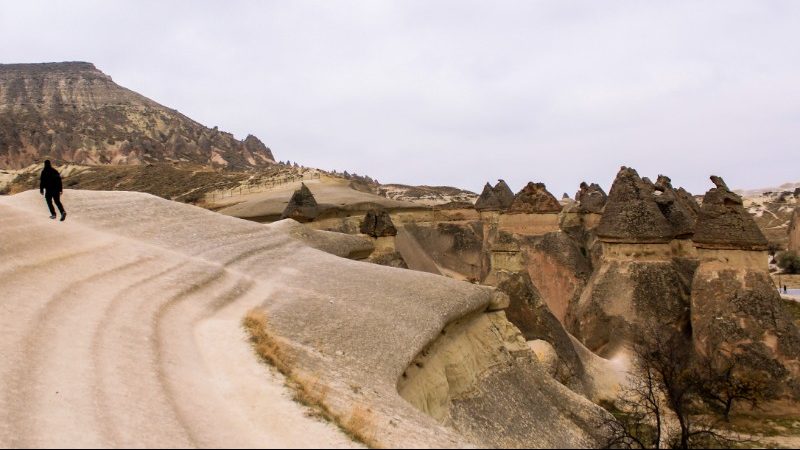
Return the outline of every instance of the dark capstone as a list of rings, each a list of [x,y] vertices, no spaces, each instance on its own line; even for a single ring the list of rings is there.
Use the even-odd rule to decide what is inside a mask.
[[[500,203],[493,191],[492,186],[488,183],[486,183],[481,194],[474,205],[476,210],[482,211],[491,210],[501,210]]]
[[[507,213],[557,213],[561,211],[562,207],[558,201],[546,188],[544,183],[537,183],[529,182],[514,198],[510,207]]]
[[[281,219],[291,218],[299,222],[309,222],[314,220],[319,214],[318,205],[313,195],[306,185],[302,183],[300,188],[294,192],[287,206],[281,215]]]
[[[686,209],[692,214],[694,220],[696,221],[699,214],[701,208],[694,196],[689,192],[682,187],[679,187],[676,191],[679,201],[681,201]]]
[[[493,189],[503,208],[506,209],[510,207],[514,200],[514,193],[506,183],[504,180],[500,179]]]
[[[711,181],[717,186],[709,190],[705,195],[698,219],[693,241],[698,244],[703,244],[721,248],[752,250],[766,250],[768,242],[752,217],[744,208],[742,200],[740,196],[730,191],[721,177],[711,176]]]
[[[482,193],[475,203],[475,209],[481,211],[504,211],[508,209],[514,201],[514,194],[505,182],[504,180],[499,180],[497,184],[493,187],[488,183],[485,185]]]
[[[655,190],[655,200],[662,213],[667,219],[672,226],[674,234],[676,238],[686,238],[691,237],[694,231],[696,216],[686,203],[672,187],[670,178],[660,174],[654,186]]]
[[[607,194],[604,191],[598,184],[594,183],[590,185],[585,182],[582,182],[579,190],[574,197],[579,204],[579,212],[602,213],[608,198]]]
[[[604,211],[603,216],[597,228],[597,234],[603,241],[637,243],[658,243],[669,242],[674,236],[672,226],[661,212],[655,200],[653,183],[644,182],[633,168],[622,167],[613,184]]]
[[[385,210],[380,210],[372,209],[367,212],[360,226],[360,233],[368,235],[377,238],[377,237],[396,236],[397,234],[397,230],[394,226],[390,216]]]

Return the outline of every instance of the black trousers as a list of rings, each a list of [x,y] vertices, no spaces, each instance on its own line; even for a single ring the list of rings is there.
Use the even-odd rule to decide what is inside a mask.
[[[58,208],[59,212],[63,215],[65,211],[62,204],[60,200],[60,193],[52,193],[48,191],[45,195],[46,202],[52,216],[55,216],[56,214],[53,204],[53,201]]]

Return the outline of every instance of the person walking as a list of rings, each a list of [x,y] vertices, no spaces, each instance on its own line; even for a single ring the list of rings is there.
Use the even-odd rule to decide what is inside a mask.
[[[60,197],[63,192],[62,182],[60,174],[52,166],[50,160],[46,160],[44,166],[40,179],[40,194],[44,195],[49,209],[51,213],[50,219],[56,219],[56,213],[53,205],[53,201],[61,214],[61,219],[62,223],[66,218],[67,214],[61,202]]]

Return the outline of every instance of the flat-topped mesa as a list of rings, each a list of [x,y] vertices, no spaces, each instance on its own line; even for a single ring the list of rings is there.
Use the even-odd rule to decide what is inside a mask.
[[[561,212],[562,207],[558,200],[547,190],[544,183],[537,183],[529,182],[514,198],[512,203],[507,212],[509,214],[544,214],[557,213]]]
[[[672,226],[659,209],[655,199],[654,186],[642,180],[634,169],[623,166],[617,175],[609,194],[602,218],[597,228],[597,235],[603,242],[632,243],[668,243],[674,238]]]
[[[741,197],[729,190],[722,178],[715,176],[711,176],[711,181],[717,186],[711,189],[705,194],[697,222],[693,240],[696,246],[700,248],[762,251],[767,249],[768,242],[752,217],[744,208]]]
[[[384,210],[371,209],[366,214],[360,226],[360,232],[375,238],[397,236],[397,230],[394,225],[388,212]]]
[[[654,186],[655,201],[662,213],[667,219],[672,227],[675,238],[680,239],[690,238],[693,234],[696,220],[696,216],[686,202],[686,199],[679,196],[672,186],[670,178],[660,174]]]
[[[581,182],[579,191],[575,194],[575,199],[578,203],[579,208],[578,211],[580,212],[601,214],[606,204],[608,197],[602,188],[598,184],[594,183],[590,185],[585,182]]]
[[[319,210],[318,205],[312,193],[304,183],[301,183],[301,187],[294,192],[287,206],[281,215],[281,219],[285,219],[290,218],[302,223],[313,221],[319,214]]]
[[[482,193],[477,200],[475,204],[475,209],[479,211],[505,211],[510,207],[514,200],[514,194],[502,178],[493,188],[488,182],[484,187]]]

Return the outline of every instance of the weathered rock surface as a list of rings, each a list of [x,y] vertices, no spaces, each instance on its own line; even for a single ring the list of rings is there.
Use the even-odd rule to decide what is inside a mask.
[[[398,390],[403,397],[441,423],[448,423],[461,435],[470,441],[493,447],[552,447],[564,444],[574,447],[593,446],[600,438],[592,424],[604,417],[604,411],[599,411],[595,405],[558,383],[545,372],[517,329],[508,322],[502,311],[471,316],[449,324],[443,331],[441,336],[417,356],[398,383]],[[572,423],[573,429],[553,425],[563,421]],[[553,401],[553,397],[568,402],[569,408]]]
[[[468,280],[479,280],[481,276],[483,236],[483,223],[479,221],[471,221],[463,223],[451,222],[444,222],[433,224],[414,223],[404,225],[405,232],[410,233],[437,265],[451,276]]]
[[[549,233],[542,236],[520,238],[520,246],[523,256],[525,269],[550,310],[561,323],[565,323],[568,309],[578,301],[592,273],[592,263],[586,251],[581,249],[580,245],[565,233]]]
[[[380,237],[397,236],[397,231],[388,212],[384,210],[371,209],[366,214],[360,226],[360,232],[375,238]]]
[[[608,198],[607,194],[604,191],[598,184],[594,183],[590,185],[585,182],[581,182],[579,191],[575,194],[575,199],[579,204],[580,210],[581,212],[602,213]]]
[[[0,64],[0,168],[20,169],[47,158],[87,165],[108,164],[142,164],[147,162],[180,161],[234,169],[265,167],[275,162],[271,150],[254,136],[249,136],[243,141],[236,140],[231,134],[208,128],[175,111],[120,86],[90,63],[80,62],[37,64]]]
[[[290,218],[302,223],[314,220],[319,214],[319,210],[318,205],[313,195],[306,185],[302,183],[300,188],[294,192],[282,214],[280,219],[285,219]]]
[[[748,377],[763,380],[781,396],[800,401],[800,332],[787,311],[766,270],[757,270],[742,260],[763,260],[762,252],[723,250],[712,250],[710,258],[705,258],[694,278],[692,290],[692,320],[693,338],[697,351],[724,367],[735,359],[737,373],[746,373]]]
[[[554,347],[558,360],[553,368],[553,377],[558,381],[579,393],[586,393],[582,382],[584,375],[583,367],[580,359],[574,348],[570,337],[560,322],[552,313],[531,281],[530,276],[525,272],[504,274],[496,286],[499,290],[507,294],[510,300],[510,304],[506,310],[507,319],[520,330],[526,341],[544,340]]]
[[[604,254],[602,264],[592,275],[578,302],[571,305],[566,318],[566,329],[588,348],[602,357],[612,357],[625,350],[639,332],[640,327],[658,323],[671,328],[677,333],[685,334],[690,322],[690,304],[691,282],[696,265],[693,261],[672,259],[667,256],[660,259],[649,258],[642,260],[633,256],[622,258],[608,258]]]
[[[507,213],[512,214],[517,214],[558,213],[562,210],[562,206],[554,196],[548,191],[543,183],[537,183],[529,182],[514,198],[512,203],[508,209]]]
[[[722,179],[716,176],[710,177],[716,187],[709,190],[705,195],[698,219],[693,240],[696,245],[712,248],[733,249],[766,250],[768,242],[752,218],[743,207],[743,202],[740,196],[730,191]]]
[[[613,184],[604,211],[603,216],[597,228],[597,235],[602,240],[610,242],[643,243],[660,243],[669,242],[674,236],[671,224],[667,220],[661,212],[655,200],[653,185],[643,181],[633,168],[622,167]]]

